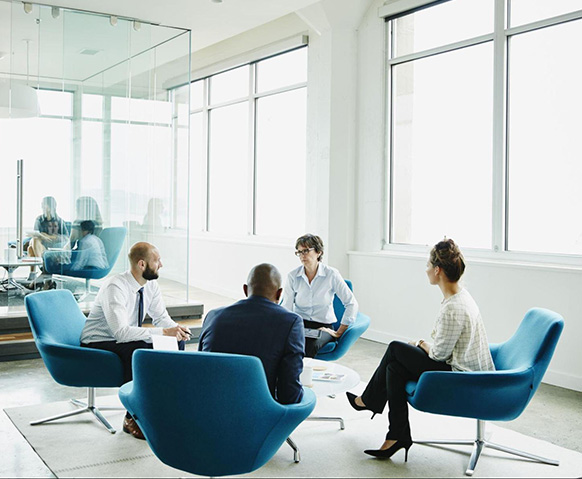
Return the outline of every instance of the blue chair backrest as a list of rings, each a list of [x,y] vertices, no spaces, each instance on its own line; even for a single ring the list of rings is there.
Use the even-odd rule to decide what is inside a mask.
[[[339,328],[345,309],[340,299],[335,294],[334,298],[333,303],[334,312],[337,319],[333,326],[334,330],[336,330]],[[353,291],[353,286],[351,280],[345,280],[345,281],[349,288]]]
[[[519,327],[512,337],[504,343],[491,345],[492,356],[497,370],[519,370],[533,368],[534,376],[530,398],[538,387],[549,364],[564,326],[564,320],[558,313],[542,308],[532,308],[526,314]]]
[[[32,293],[25,297],[25,304],[32,332],[35,339],[43,343],[53,343],[79,346],[80,336],[86,320],[71,291],[64,289],[62,290],[54,290]]]
[[[99,237],[103,242],[110,270],[113,267],[120,253],[123,246],[127,231],[126,227],[110,227],[102,230]]]
[[[268,460],[286,438],[281,438],[274,451],[268,440],[272,440],[275,425],[285,419],[286,407],[275,402],[269,391],[263,365],[257,357],[221,353],[138,350],[133,355],[133,374],[134,378],[132,396],[145,399],[132,408],[154,453],[165,463],[182,470],[192,471],[194,463],[196,474],[207,475],[225,475],[254,470]]]

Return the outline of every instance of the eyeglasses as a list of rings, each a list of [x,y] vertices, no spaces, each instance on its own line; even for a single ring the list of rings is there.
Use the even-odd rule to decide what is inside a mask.
[[[314,248],[307,248],[309,249],[299,250],[295,251],[295,255],[298,256],[303,256],[307,255],[310,251],[314,250]]]

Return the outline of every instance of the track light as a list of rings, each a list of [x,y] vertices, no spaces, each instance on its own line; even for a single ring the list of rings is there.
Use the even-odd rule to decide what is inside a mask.
[[[30,14],[32,11],[33,7],[31,3],[23,3],[24,12],[27,14]]]
[[[110,16],[110,22],[111,26],[116,26],[118,22],[118,20],[117,16],[112,16],[114,15]]]
[[[58,7],[54,7],[54,5],[51,9],[51,14],[54,19],[55,19],[59,18],[60,14],[60,8]]]
[[[141,28],[141,22],[136,20],[135,20],[131,23],[133,23],[133,28],[135,31],[139,31]]]

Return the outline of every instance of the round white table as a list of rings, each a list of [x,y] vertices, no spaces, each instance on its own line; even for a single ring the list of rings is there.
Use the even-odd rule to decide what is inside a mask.
[[[311,385],[304,385],[304,387],[311,387],[317,396],[333,396],[347,391],[358,385],[360,381],[360,377],[357,372],[345,366],[340,365],[335,362],[319,360],[310,358],[304,358],[304,369],[310,367],[313,369],[313,376],[315,377],[316,373],[329,373],[333,375],[342,375],[342,380],[322,380],[312,379]]]
[[[42,258],[30,257],[29,258],[17,259],[12,261],[2,260],[0,262],[0,267],[4,268],[7,271],[8,275],[7,279],[3,281],[2,285],[5,290],[14,289],[21,294],[24,295],[32,291],[29,291],[21,284],[14,279],[13,274],[16,269],[23,266],[39,266],[43,264]]]

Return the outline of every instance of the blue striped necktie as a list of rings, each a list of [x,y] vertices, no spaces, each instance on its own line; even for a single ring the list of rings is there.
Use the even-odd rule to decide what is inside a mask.
[[[138,316],[138,327],[142,327],[143,317],[143,291],[143,287],[138,290],[139,297]]]

